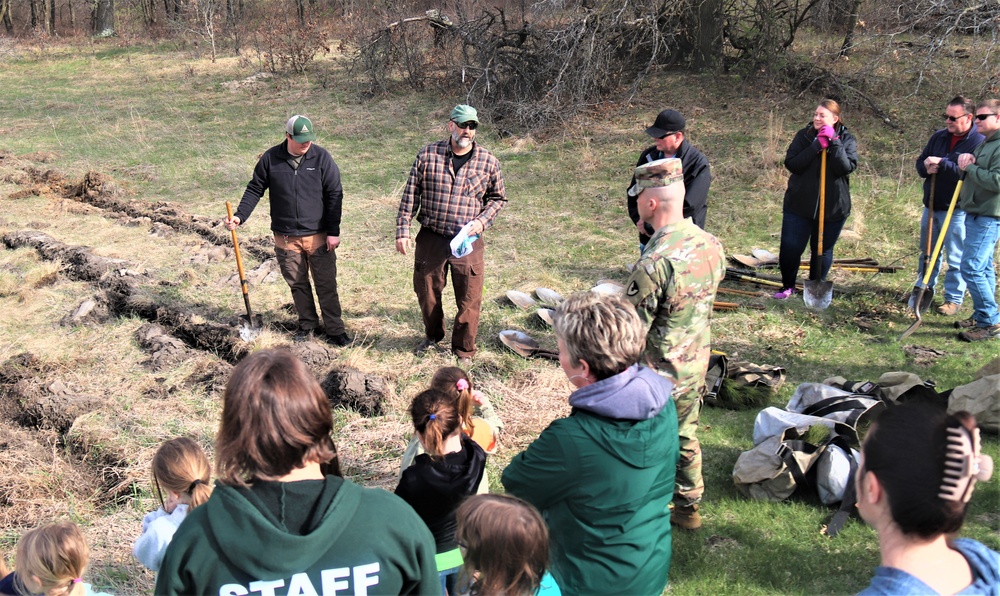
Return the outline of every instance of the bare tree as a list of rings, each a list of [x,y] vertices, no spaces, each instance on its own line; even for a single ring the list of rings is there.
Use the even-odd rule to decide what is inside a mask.
[[[0,21],[2,21],[8,35],[13,35],[14,29],[10,13],[11,12],[10,5],[10,0],[0,0]]]
[[[92,30],[94,34],[100,37],[110,37],[115,35],[115,13],[114,0],[96,0],[92,15]]]

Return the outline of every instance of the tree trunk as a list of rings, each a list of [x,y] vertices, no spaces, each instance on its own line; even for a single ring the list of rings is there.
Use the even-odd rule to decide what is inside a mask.
[[[67,0],[67,8],[69,16],[69,26],[71,31],[75,33],[76,26],[75,17],[75,13],[72,0]]]
[[[115,35],[114,24],[114,0],[97,0],[96,6],[94,11],[93,26],[93,32],[99,36],[106,37]]]
[[[696,0],[694,23],[696,23],[694,39],[694,49],[692,59],[692,67],[697,70],[714,70],[721,62],[723,47],[722,43],[723,33],[723,19],[721,18],[722,0]]]
[[[296,2],[297,8],[298,18],[300,26],[305,26],[305,0],[297,0]]]
[[[30,0],[30,20],[31,28],[33,31],[37,29],[38,23],[38,17],[37,13],[36,0]]]
[[[14,30],[10,14],[10,4],[9,0],[0,0],[0,21],[2,21],[8,35],[13,35]]]
[[[51,34],[55,34],[56,30],[56,0],[49,0],[49,12],[48,29]]]
[[[853,39],[858,20],[858,11],[862,0],[853,0],[851,3],[851,8],[848,15],[848,19],[845,36],[842,46],[839,53],[839,57],[847,57],[851,50],[853,45]]]

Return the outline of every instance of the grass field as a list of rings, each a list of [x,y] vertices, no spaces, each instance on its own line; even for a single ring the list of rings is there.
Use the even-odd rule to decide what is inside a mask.
[[[337,55],[314,64],[305,76],[277,77],[233,91],[222,84],[252,76],[234,57],[212,63],[178,47],[119,47],[109,43],[17,48],[0,59],[0,234],[37,229],[68,245],[85,245],[148,276],[144,294],[205,321],[229,321],[243,310],[233,259],[210,260],[213,243],[188,229],[161,230],[154,223],[83,203],[44,179],[49,170],[72,182],[93,171],[110,177],[122,196],[155,211],[164,202],[209,224],[223,218],[225,200],[238,201],[258,154],[282,139],[284,119],[295,112],[310,115],[342,171],[345,197],[339,281],[347,325],[356,345],[337,354],[335,361],[387,379],[393,391],[387,414],[371,417],[338,408],[336,439],[347,474],[362,484],[391,489],[410,430],[404,408],[447,357],[411,355],[423,332],[410,284],[412,260],[394,253],[394,220],[402,187],[418,147],[443,137],[448,111],[463,98],[427,93],[361,100]],[[487,276],[477,360],[470,370],[474,383],[491,397],[505,423],[501,447],[488,464],[494,490],[503,466],[554,418],[567,414],[569,387],[557,366],[518,358],[497,341],[499,330],[524,330],[554,349],[555,337],[534,314],[518,310],[503,297],[508,289],[552,288],[565,295],[606,278],[623,281],[638,252],[623,194],[636,158],[650,140],[641,132],[661,108],[674,106],[688,117],[689,137],[711,160],[714,175],[707,226],[731,254],[758,247],[776,251],[785,182],[784,151],[796,131],[808,122],[819,95],[764,91],[731,77],[664,71],[647,83],[632,103],[603,105],[562,125],[501,139],[485,124],[478,140],[501,159],[510,201],[487,235]],[[160,441],[183,433],[211,446],[219,412],[218,386],[229,366],[220,355],[202,349],[160,370],[135,336],[145,321],[133,315],[75,322],[70,317],[84,299],[100,294],[99,283],[75,279],[30,248],[0,251],[0,445],[0,549],[9,557],[22,530],[56,518],[72,518],[84,527],[93,550],[90,581],[117,594],[149,593],[154,577],[130,557],[143,514],[156,506],[147,481],[149,460]],[[916,95],[902,76],[884,81],[883,104],[904,133],[888,128],[860,102],[844,102],[844,119],[858,139],[861,165],[851,180],[854,210],[836,255],[872,257],[907,269],[895,275],[835,273],[836,300],[826,312],[807,311],[800,301],[744,300],[749,307],[713,319],[714,347],[736,358],[787,367],[788,382],[771,404],[784,405],[796,385],[835,376],[872,381],[885,371],[906,369],[947,389],[971,381],[975,370],[1000,353],[999,343],[968,344],[957,341],[950,320],[930,313],[918,331],[901,344],[896,338],[913,320],[900,302],[913,284],[921,194],[912,163],[939,121],[946,100],[960,91],[974,96],[981,83],[969,70],[943,63]],[[669,594],[853,593],[865,586],[879,560],[875,533],[856,519],[832,540],[819,532],[833,511],[804,499],[775,504],[745,500],[732,485],[732,467],[739,453],[750,448],[754,413],[705,409],[701,437],[705,460],[705,528],[699,533],[675,532]],[[962,533],[1000,549],[1000,491],[996,480],[978,487]],[[288,289],[280,277],[251,286],[251,302],[268,323],[290,322]],[[245,241],[267,243],[268,222],[264,204],[239,232]],[[270,329],[252,348],[289,343],[289,334]],[[996,435],[986,437],[986,451],[1000,458]],[[42,414],[25,416],[26,402]],[[249,270],[261,260],[245,256]],[[959,316],[970,316],[970,299]]]

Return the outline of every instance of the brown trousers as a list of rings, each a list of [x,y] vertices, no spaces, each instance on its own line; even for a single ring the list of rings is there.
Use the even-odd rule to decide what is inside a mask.
[[[458,310],[452,333],[452,350],[458,357],[473,357],[476,350],[475,341],[480,320],[482,291],[484,286],[484,243],[482,237],[475,242],[471,253],[461,258],[456,258],[450,253],[450,238],[422,228],[415,239],[414,289],[417,296],[425,328],[425,337],[436,342],[441,341],[445,334],[444,314],[441,302],[442,291],[446,283],[449,267]]]
[[[318,234],[297,237],[274,234],[276,257],[283,276],[291,291],[293,302],[298,315],[299,329],[304,330],[316,330],[319,326],[319,318],[316,310],[309,274],[312,273],[312,281],[315,285],[326,334],[333,336],[345,333],[345,327],[341,317],[342,313],[337,287],[337,275],[336,252],[327,250],[326,244],[327,234]]]

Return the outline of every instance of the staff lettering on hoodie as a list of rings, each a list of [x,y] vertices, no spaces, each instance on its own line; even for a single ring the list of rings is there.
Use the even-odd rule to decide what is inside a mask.
[[[378,573],[380,569],[379,562],[356,566],[322,570],[320,574],[322,591],[318,593],[307,573],[298,573],[291,576],[288,581],[288,588],[281,593],[311,596],[332,596],[338,594],[366,595],[368,587],[379,585]],[[239,584],[226,584],[220,587],[218,596],[245,596],[258,593],[262,596],[277,596],[277,590],[285,587],[285,579],[253,581],[246,586]]]

